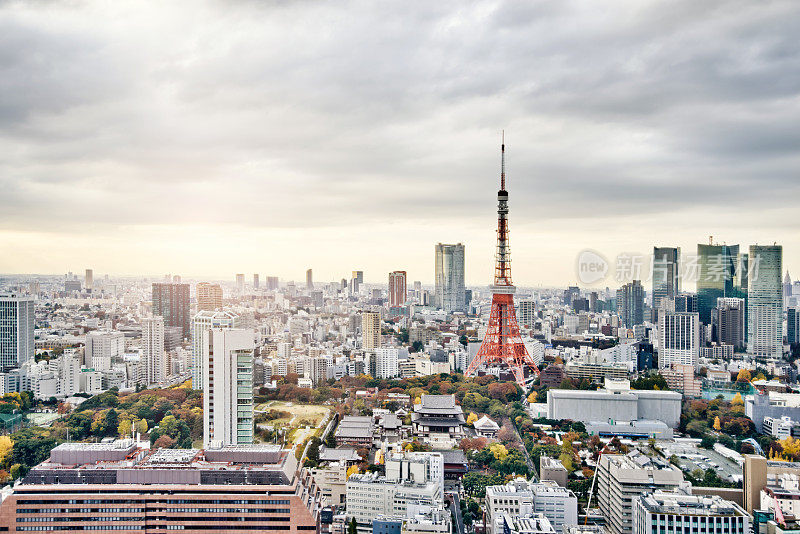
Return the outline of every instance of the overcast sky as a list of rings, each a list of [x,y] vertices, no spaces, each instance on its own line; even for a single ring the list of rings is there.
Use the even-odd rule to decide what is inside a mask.
[[[360,268],[369,282],[383,281],[390,270],[407,269],[410,279],[432,282],[435,242],[462,242],[467,246],[467,282],[485,285],[492,274],[501,129],[506,131],[513,275],[518,286],[574,284],[576,256],[588,247],[611,259],[621,252],[648,254],[654,245],[675,245],[690,253],[710,235],[727,244],[783,243],[784,267],[800,277],[800,3],[795,1],[543,2],[222,2],[0,2],[0,273],[61,273],[92,268],[99,274],[178,274],[232,279],[237,271],[300,280],[311,266],[317,280],[334,280]]]

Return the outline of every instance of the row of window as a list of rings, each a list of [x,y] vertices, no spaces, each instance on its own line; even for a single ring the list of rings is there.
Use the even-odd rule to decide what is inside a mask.
[[[146,508],[51,508],[47,509],[25,508],[17,508],[17,514],[58,514],[81,513],[121,513],[170,512],[199,513],[290,513],[290,508]]]
[[[129,499],[54,499],[50,500],[30,499],[17,499],[17,505],[52,504],[137,504],[162,502],[166,504],[223,504],[232,505],[236,504],[253,505],[262,505],[266,504],[283,505],[291,504],[289,499],[256,499],[250,500],[238,499],[234,500],[212,499],[161,499],[157,500]]]

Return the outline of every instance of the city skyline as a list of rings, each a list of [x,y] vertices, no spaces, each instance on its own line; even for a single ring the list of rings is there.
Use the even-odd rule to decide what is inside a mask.
[[[179,272],[199,278],[227,279],[226,273],[266,272],[298,281],[311,265],[318,280],[335,280],[355,268],[364,269],[368,282],[379,282],[392,270],[407,270],[410,280],[434,281],[430,249],[437,243],[465,243],[466,283],[487,286],[491,281],[494,245],[493,210],[500,129],[506,129],[515,280],[520,286],[563,286],[575,282],[574,258],[587,247],[609,256],[665,245],[691,251],[710,234],[727,243],[785,245],[784,266],[792,273],[800,263],[793,201],[800,189],[796,179],[798,95],[796,40],[797,6],[784,1],[767,5],[610,3],[603,6],[478,4],[455,10],[446,5],[414,6],[206,4],[144,10],[140,4],[6,4],[0,8],[8,41],[18,52],[0,62],[0,71],[10,83],[0,89],[0,151],[4,154],[0,230],[0,273],[61,273],[69,271],[122,274]],[[171,30],[190,23],[192,32]]]

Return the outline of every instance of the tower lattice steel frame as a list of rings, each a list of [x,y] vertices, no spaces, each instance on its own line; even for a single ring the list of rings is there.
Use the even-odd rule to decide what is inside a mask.
[[[501,146],[501,182],[498,194],[498,219],[496,261],[494,283],[491,287],[493,295],[488,329],[477,354],[468,367],[465,376],[473,376],[479,367],[490,364],[506,365],[513,373],[517,383],[526,391],[524,367],[528,366],[534,373],[539,374],[538,368],[526,349],[521,337],[515,311],[513,296],[516,289],[511,280],[511,265],[508,232],[508,195],[505,182],[505,146],[504,137]]]

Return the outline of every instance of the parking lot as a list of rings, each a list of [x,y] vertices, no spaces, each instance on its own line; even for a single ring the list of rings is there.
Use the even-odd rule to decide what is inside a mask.
[[[742,474],[742,468],[736,463],[726,458],[715,451],[687,445],[681,446],[673,446],[667,445],[661,448],[667,457],[674,455],[678,457],[678,463],[682,470],[691,472],[696,469],[706,470],[711,469],[715,470],[720,478],[733,482],[741,480]]]

